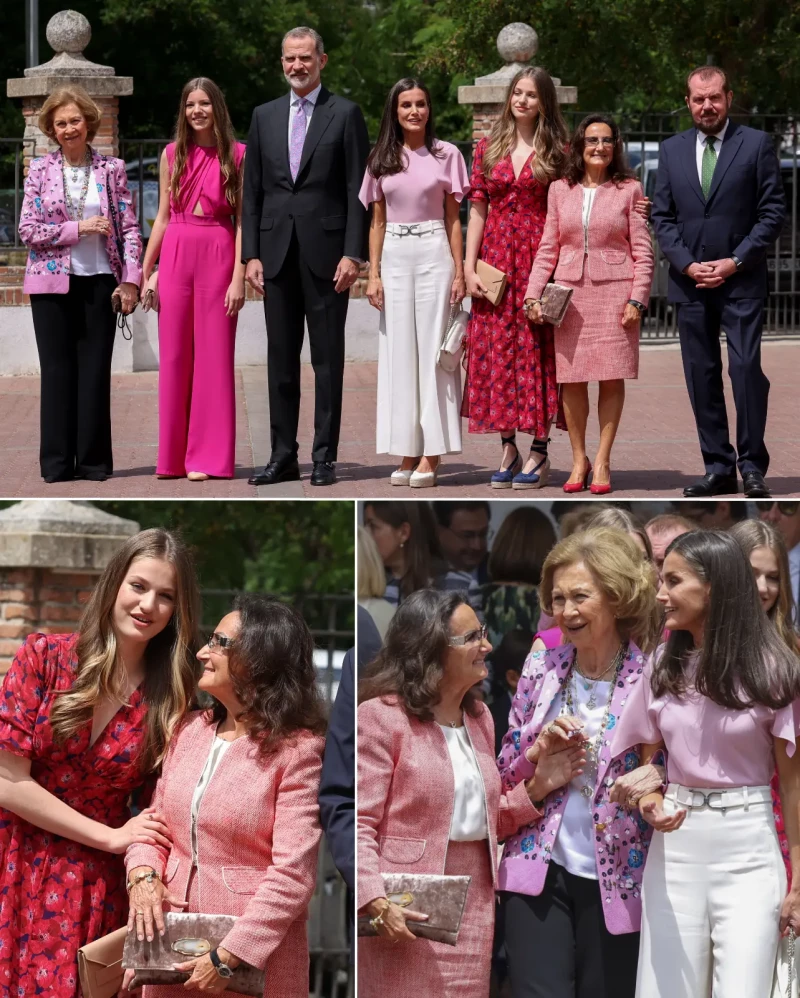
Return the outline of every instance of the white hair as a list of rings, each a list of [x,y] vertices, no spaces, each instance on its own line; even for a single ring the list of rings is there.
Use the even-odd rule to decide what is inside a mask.
[[[324,44],[321,36],[315,29],[305,26],[298,26],[286,32],[282,40],[281,47],[282,51],[287,39],[292,38],[304,38],[309,37],[314,39],[316,52],[320,56],[324,54]]]

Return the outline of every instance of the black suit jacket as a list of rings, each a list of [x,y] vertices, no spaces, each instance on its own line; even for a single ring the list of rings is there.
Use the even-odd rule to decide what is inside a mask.
[[[288,141],[290,102],[289,94],[254,109],[248,138],[243,191],[242,252],[244,260],[260,258],[266,279],[275,277],[283,264],[294,230],[303,259],[318,277],[331,280],[342,257],[366,258],[368,215],[358,198],[370,146],[365,121],[358,105],[322,88],[311,116],[296,180],[292,181],[289,164]]]
[[[350,891],[354,892],[355,870],[355,715],[354,692],[354,650],[350,649],[344,658],[339,688],[330,716],[320,784],[319,798],[321,821],[333,859]]]
[[[768,251],[779,235],[786,215],[786,207],[779,163],[770,138],[766,133],[730,121],[720,148],[708,200],[703,199],[696,162],[696,129],[692,128],[668,139],[660,145],[656,187],[651,219],[660,247],[670,264],[668,296],[671,302],[701,301],[708,292],[695,287],[695,282],[682,272],[689,264],[737,256],[742,262],[742,268],[723,283],[718,291],[726,298],[765,298],[768,292],[766,259]]]

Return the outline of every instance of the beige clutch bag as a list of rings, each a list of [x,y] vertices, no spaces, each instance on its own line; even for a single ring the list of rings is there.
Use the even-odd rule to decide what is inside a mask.
[[[78,949],[78,966],[81,988],[84,998],[114,998],[122,986],[124,974],[122,965],[123,951],[127,933],[127,928],[123,927]]]
[[[407,922],[407,927],[416,936],[456,946],[471,876],[442,876],[430,874],[384,873],[383,877],[387,899],[397,904],[428,915],[428,922]],[[358,936],[374,936],[378,934],[372,926],[368,917],[360,917],[358,921]]]
[[[487,289],[486,298],[492,305],[497,305],[504,293],[507,282],[507,275],[500,270],[479,259],[476,264],[476,275],[486,289]]]
[[[183,985],[191,974],[173,970],[174,964],[205,955],[218,946],[236,923],[236,916],[174,913],[165,913],[166,932],[162,938],[156,934],[152,942],[139,941],[135,933],[126,936],[122,963],[123,969],[134,969],[135,975],[131,988],[152,984],[169,985]],[[265,972],[242,963],[225,984],[226,991],[253,996],[263,996],[265,988]]]
[[[550,281],[545,287],[541,297],[542,318],[547,323],[557,326],[562,322],[573,293],[573,289]]]

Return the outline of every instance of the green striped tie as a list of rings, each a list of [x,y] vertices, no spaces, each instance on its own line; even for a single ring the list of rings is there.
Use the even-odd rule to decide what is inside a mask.
[[[706,143],[702,158],[702,188],[704,199],[708,199],[710,189],[717,160],[717,154],[714,147],[716,140],[714,136],[707,136]]]

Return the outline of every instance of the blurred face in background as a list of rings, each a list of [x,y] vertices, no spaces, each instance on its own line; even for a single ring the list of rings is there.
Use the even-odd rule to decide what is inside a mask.
[[[476,505],[475,509],[458,508],[452,515],[449,527],[439,525],[438,530],[440,543],[448,563],[457,571],[472,572],[482,563],[487,554],[489,533],[489,518],[485,508]]]
[[[372,536],[381,557],[386,567],[396,572],[404,560],[403,549],[410,536],[410,525],[405,523],[395,527],[379,518],[371,505],[367,504],[365,508],[365,526]]]
[[[784,502],[757,502],[756,504],[761,519],[772,524],[779,530],[783,537],[789,552],[800,543],[800,503]]]
[[[666,550],[675,538],[686,532],[685,530],[679,527],[672,528],[665,531],[655,532],[646,527],[646,531],[650,539],[653,551],[653,557],[656,570],[658,577],[658,585],[660,586],[663,580],[663,568]]]
[[[772,610],[778,599],[780,591],[780,570],[777,556],[771,548],[764,546],[754,548],[750,553],[749,560],[763,608],[767,614]]]

